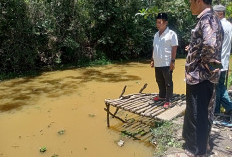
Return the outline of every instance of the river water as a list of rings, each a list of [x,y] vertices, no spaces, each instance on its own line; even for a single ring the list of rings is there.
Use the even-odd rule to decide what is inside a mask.
[[[142,92],[147,93],[157,93],[158,91],[154,75],[154,69],[150,67],[149,62],[128,62],[130,63],[115,64],[97,67],[80,68],[68,70],[51,72],[45,72],[38,76],[15,79],[0,82],[0,153],[0,157],[50,157],[57,155],[61,157],[151,157],[155,151],[155,147],[146,143],[130,139],[126,140],[123,147],[119,147],[117,143],[122,137],[120,130],[114,129],[122,123],[115,119],[111,119],[111,128],[106,128],[106,116],[104,100],[108,98],[114,99],[119,97],[124,86],[127,85],[125,95],[138,92],[146,82],[148,84],[147,88]],[[185,93],[184,70],[185,59],[176,59],[176,68],[173,73],[174,87],[174,93],[181,94]],[[46,147],[47,151],[42,153],[38,150],[42,147]]]

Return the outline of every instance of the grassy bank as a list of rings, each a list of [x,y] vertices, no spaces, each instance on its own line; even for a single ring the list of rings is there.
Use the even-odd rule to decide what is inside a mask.
[[[151,129],[152,131],[153,138],[151,142],[156,145],[156,149],[154,155],[156,157],[161,157],[164,153],[166,151],[171,147],[180,148],[182,147],[182,144],[179,138],[178,133],[179,133],[181,129],[181,125],[175,124],[171,122],[156,122],[154,127]]]

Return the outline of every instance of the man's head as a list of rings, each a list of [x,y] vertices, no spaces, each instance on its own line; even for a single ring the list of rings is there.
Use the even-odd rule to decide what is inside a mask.
[[[166,29],[168,23],[167,19],[168,21],[168,17],[166,13],[158,13],[157,17],[156,18],[156,26],[159,31],[162,31]]]
[[[212,2],[212,0],[189,0],[190,4],[190,9],[192,13],[192,15],[199,15],[205,8],[209,8],[211,6]]]
[[[225,10],[226,10],[225,6],[224,6],[220,4],[219,5],[215,5],[213,8],[214,12],[215,12],[219,19],[221,19],[225,17]]]

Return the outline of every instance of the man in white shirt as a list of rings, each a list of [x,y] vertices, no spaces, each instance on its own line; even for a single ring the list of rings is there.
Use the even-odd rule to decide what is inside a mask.
[[[156,26],[158,30],[158,32],[154,35],[153,46],[153,52],[151,62],[151,67],[155,67],[155,76],[159,89],[159,96],[155,97],[153,101],[165,100],[164,106],[162,107],[167,108],[171,105],[171,100],[173,93],[173,88],[172,73],[175,67],[175,62],[176,54],[178,43],[177,35],[174,31],[170,30],[167,26],[168,22],[168,18],[166,13],[158,13],[158,15],[156,18]]]
[[[229,65],[229,61],[231,49],[232,39],[232,24],[228,21],[226,20],[225,16],[225,12],[226,8],[222,5],[215,5],[213,8],[217,16],[220,20],[224,31],[224,38],[222,47],[221,58],[221,62],[223,66],[223,70],[222,68],[221,71],[219,82],[217,85],[216,90],[216,102],[215,113],[220,113],[220,109],[221,105],[224,107],[227,113],[232,114],[232,103],[229,96],[224,83],[225,83],[226,74],[228,70]]]

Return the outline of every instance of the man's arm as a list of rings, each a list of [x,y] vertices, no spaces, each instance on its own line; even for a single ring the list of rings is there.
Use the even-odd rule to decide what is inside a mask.
[[[170,70],[171,71],[173,71],[175,68],[175,61],[177,50],[177,46],[172,46],[171,57]]]
[[[153,48],[151,61],[150,64],[151,67],[154,67],[154,58],[153,60],[154,55],[153,50],[154,52],[154,48]]]
[[[213,23],[206,18],[202,22],[202,27],[201,25],[203,36],[203,44],[201,52],[201,59],[203,64],[207,64],[211,62],[220,62],[221,60],[221,52],[219,52],[216,50],[218,45],[219,45],[217,37],[219,32],[218,31],[219,26],[213,26],[214,24],[217,25],[217,23],[215,22]],[[220,44],[222,45],[222,41],[219,42],[221,42]],[[221,31],[223,31],[222,29]]]

